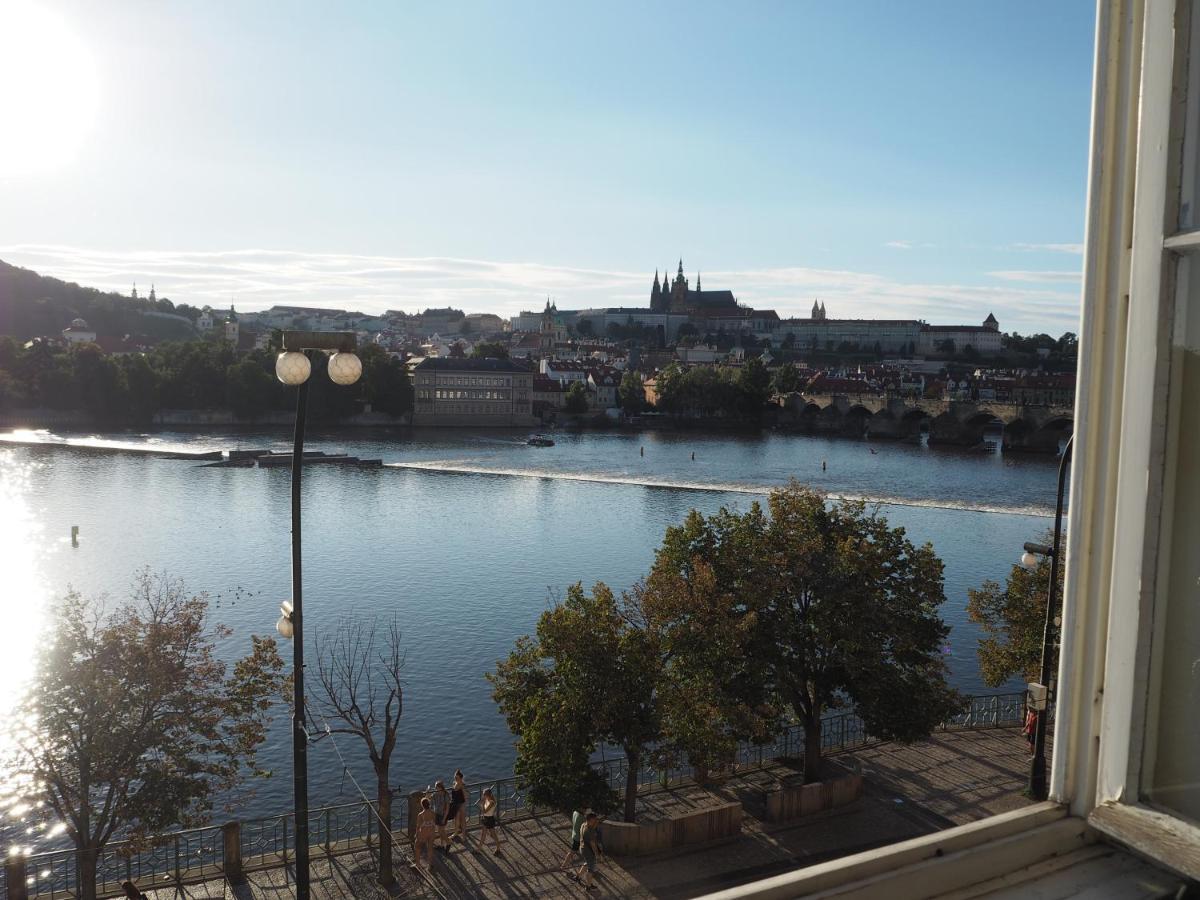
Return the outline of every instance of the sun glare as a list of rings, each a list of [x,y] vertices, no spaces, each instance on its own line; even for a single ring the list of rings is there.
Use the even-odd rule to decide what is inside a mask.
[[[77,155],[96,117],[98,102],[97,74],[92,53],[58,13],[20,0],[0,1],[0,105],[4,118],[3,138],[0,142],[0,180],[58,170]]]

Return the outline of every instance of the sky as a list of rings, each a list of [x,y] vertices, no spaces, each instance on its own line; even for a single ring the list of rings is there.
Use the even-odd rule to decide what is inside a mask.
[[[978,323],[991,311],[1006,332],[1077,331],[1094,33],[1093,2],[734,2],[476,3],[124,0],[0,0],[0,109],[6,110],[0,150],[0,259],[106,290],[149,289],[179,302],[254,310],[278,303],[383,311],[447,305],[508,316],[554,299],[560,308],[647,304],[654,272],[682,264],[694,288],[699,269],[705,289],[730,289],[744,303],[802,316],[821,298],[831,318],[920,318],[935,324]]]

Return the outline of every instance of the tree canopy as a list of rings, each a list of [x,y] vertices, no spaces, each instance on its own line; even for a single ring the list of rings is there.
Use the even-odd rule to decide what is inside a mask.
[[[907,741],[923,736],[957,708],[961,698],[947,685],[943,648],[949,630],[937,611],[944,601],[942,564],[929,545],[913,546],[902,528],[891,528],[883,517],[860,502],[827,503],[823,496],[794,483],[771,494],[765,511],[757,502],[744,514],[723,509],[709,518],[693,510],[683,525],[668,529],[654,566],[655,574],[673,576],[721,597],[725,613],[696,630],[686,609],[670,628],[694,628],[690,653],[700,655],[696,667],[703,676],[705,664],[736,639],[747,650],[737,659],[724,658],[719,679],[706,686],[717,696],[748,709],[788,713],[805,726],[805,779],[820,777],[821,715],[829,709],[853,705],[873,736]]]
[[[274,374],[275,356],[266,349],[237,354],[229,343],[214,339],[161,344],[146,353],[106,356],[96,344],[84,343],[62,348],[39,342],[25,348],[10,337],[0,337],[0,409],[39,408],[87,411],[100,424],[145,424],[161,409],[227,409],[251,419],[275,410],[289,410],[295,405],[294,392],[279,383]],[[413,398],[410,378],[404,364],[372,343],[359,349],[364,371],[359,383],[348,388],[335,385],[324,375],[327,359],[319,354],[314,360],[309,414],[315,421],[332,420],[359,412],[367,402],[376,410],[398,416],[412,410]]]
[[[1041,671],[1041,659],[1051,565],[1048,558],[1040,557],[1038,567],[1032,571],[1014,563],[1004,585],[988,579],[977,589],[969,590],[967,611],[970,620],[982,626],[984,637],[979,640],[978,657],[984,682],[991,687],[998,687],[1014,677],[1029,681],[1038,681]],[[1060,566],[1056,595],[1056,608],[1061,608],[1063,581],[1065,566]],[[1047,545],[1052,539],[1052,531],[1042,538]]]
[[[80,853],[82,896],[94,898],[97,854],[115,836],[144,839],[173,826],[189,827],[209,822],[216,797],[257,770],[255,752],[265,738],[271,703],[281,693],[283,664],[272,638],[249,637],[249,653],[230,670],[216,656],[216,643],[231,640],[231,632],[209,622],[207,597],[189,594],[180,581],[141,572],[125,604],[110,609],[101,601],[70,592],[56,604],[49,632],[40,650],[33,681],[24,703],[23,719],[37,724],[22,745],[22,765],[43,800],[63,823]]]
[[[573,414],[579,414],[586,413],[589,406],[588,391],[586,385],[580,381],[573,381],[566,391],[564,399],[564,411]]]
[[[471,355],[472,358],[486,358],[505,359],[509,358],[509,352],[507,346],[498,341],[489,341],[476,344],[473,349]]]

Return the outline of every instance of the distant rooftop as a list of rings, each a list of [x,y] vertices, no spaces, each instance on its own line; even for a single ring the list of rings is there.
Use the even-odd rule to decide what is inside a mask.
[[[483,358],[455,358],[427,357],[415,367],[415,371],[477,371],[530,373],[531,369],[511,360],[505,359]]]

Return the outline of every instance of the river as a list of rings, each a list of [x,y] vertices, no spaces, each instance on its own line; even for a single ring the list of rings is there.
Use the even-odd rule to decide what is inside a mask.
[[[945,618],[953,627],[947,651],[954,684],[966,692],[985,692],[974,655],[978,631],[965,619],[966,592],[987,578],[1003,580],[1026,540],[1037,539],[1051,524],[1056,464],[1051,458],[771,433],[743,437],[660,431],[557,433],[554,448],[532,448],[513,432],[416,430],[404,432],[311,433],[308,448],[384,458],[382,469],[308,466],[303,488],[306,646],[347,620],[396,615],[404,631],[406,698],[392,780],[407,787],[423,786],[461,766],[471,781],[509,774],[514,746],[483,676],[522,634],[530,633],[540,612],[576,580],[626,589],[647,571],[664,530],[695,508],[709,514],[724,506],[743,509],[792,477],[832,495],[880,500],[883,513],[917,542],[930,541],[945,563]],[[220,651],[229,657],[246,651],[250,633],[271,633],[290,584],[288,469],[202,468],[193,463],[112,451],[120,446],[202,449],[261,447],[290,450],[286,432],[69,436],[32,431],[0,437],[0,543],[4,620],[0,635],[0,709],[10,716],[51,602],[70,587],[121,599],[139,567],[168,572],[212,597],[214,616],[233,630]],[[290,732],[282,709],[261,758],[277,775],[258,784],[239,817],[276,813],[290,807]],[[358,797],[327,742],[319,742],[310,753],[311,805],[350,801]],[[38,850],[47,842],[38,813],[8,795],[5,834]],[[366,785],[365,753],[346,735],[337,741]],[[70,544],[71,525],[81,528],[78,548]]]

